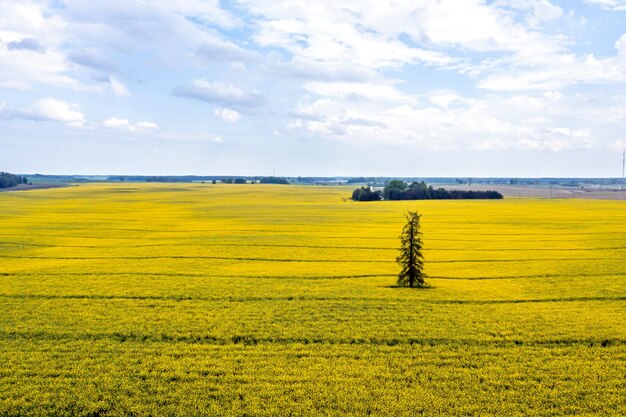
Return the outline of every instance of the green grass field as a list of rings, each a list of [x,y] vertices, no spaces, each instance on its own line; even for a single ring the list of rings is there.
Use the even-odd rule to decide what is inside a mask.
[[[351,202],[349,188],[247,185],[161,184],[108,184],[0,194],[0,416],[27,415],[343,415],[626,415],[626,207],[623,201],[505,199],[498,201]],[[422,215],[427,273],[430,290],[395,288],[399,236],[407,209],[418,209]]]

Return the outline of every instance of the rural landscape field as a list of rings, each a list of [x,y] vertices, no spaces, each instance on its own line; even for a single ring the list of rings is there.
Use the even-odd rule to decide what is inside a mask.
[[[626,214],[623,201],[535,199],[352,202],[349,187],[121,183],[0,194],[0,416],[27,415],[395,415],[626,415]],[[398,239],[407,209],[421,212],[429,289],[396,288]]]

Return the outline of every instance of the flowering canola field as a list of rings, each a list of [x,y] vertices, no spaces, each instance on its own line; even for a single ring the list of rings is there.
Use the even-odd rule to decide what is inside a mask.
[[[114,415],[343,415],[626,415],[626,201],[504,199],[500,201],[408,201],[355,203],[348,200],[350,188],[253,185],[167,184],[127,184],[86,185],[61,189],[0,194],[0,415]],[[421,213],[430,290],[395,288],[399,238],[407,208]]]

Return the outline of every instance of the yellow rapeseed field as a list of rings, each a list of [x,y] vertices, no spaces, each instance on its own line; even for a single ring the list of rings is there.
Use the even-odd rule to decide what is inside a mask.
[[[345,415],[486,415],[626,415],[626,201],[504,199],[487,201],[412,201],[355,203],[348,199],[352,189],[343,187],[129,183],[94,185],[0,194],[0,416],[27,415],[160,415]],[[422,217],[429,290],[395,288],[399,236],[407,209],[418,209]]]

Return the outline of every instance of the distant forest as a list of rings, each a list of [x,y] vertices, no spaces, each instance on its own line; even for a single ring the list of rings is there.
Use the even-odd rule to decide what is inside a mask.
[[[286,178],[276,177],[265,177],[260,179],[260,183],[263,184],[277,184],[288,185],[289,183],[287,179]]]
[[[264,184],[281,184],[288,185],[289,183],[287,179],[279,177],[263,177],[258,180],[259,183]],[[220,181],[225,184],[246,184],[249,182],[244,178],[224,178]],[[257,183],[257,180],[253,179],[248,183],[253,184]]]
[[[464,185],[490,185],[494,186],[503,185],[538,187],[586,188],[602,186],[611,187],[621,187],[623,183],[622,178],[579,178],[575,177],[561,178],[512,178],[480,177],[468,178],[432,177],[347,177],[343,176],[335,177],[272,177],[254,176],[213,175],[205,176],[190,175],[176,176],[109,175],[54,175],[28,174],[29,182],[41,184],[58,184],[94,182],[199,182],[233,182],[237,179],[242,179],[249,183],[272,183],[304,185],[337,185],[354,184],[359,186],[367,184],[376,189],[381,189],[391,181],[396,180],[404,181],[409,184],[422,181],[442,187]]]
[[[242,178],[230,177],[219,178],[209,177],[181,176],[152,176],[148,177],[136,176],[119,176],[107,178],[110,181],[135,181],[158,182],[184,182],[203,181],[207,180],[215,183],[218,181],[225,184],[254,184],[258,182],[262,184],[282,184],[286,185],[290,183],[286,178],[278,177],[264,177],[260,178],[254,177],[248,181],[248,177],[240,177]]]
[[[28,182],[27,178],[20,176],[4,172],[0,172],[0,188],[8,188],[16,186],[20,184],[27,184]]]
[[[502,193],[495,191],[447,190],[443,188],[434,189],[432,186],[427,186],[425,182],[415,182],[408,184],[399,180],[392,180],[381,190],[374,191],[371,187],[361,187],[354,190],[352,194],[352,200],[357,201],[401,200],[434,200],[457,199],[503,199]]]

